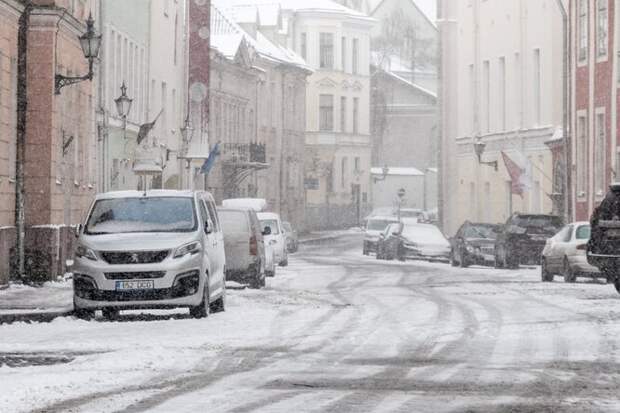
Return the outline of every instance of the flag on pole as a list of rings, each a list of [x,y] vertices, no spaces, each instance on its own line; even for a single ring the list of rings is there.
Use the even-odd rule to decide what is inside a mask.
[[[158,119],[164,110],[162,109],[152,122],[143,124],[140,126],[137,138],[137,144],[140,145],[143,140],[148,137],[148,135],[150,132],[154,127]]]
[[[203,174],[208,175],[210,171],[214,165],[216,161],[216,158],[220,155],[219,142],[214,145],[214,146],[210,152],[208,157],[205,161],[201,168],[200,173]]]
[[[522,168],[505,153],[502,150],[501,154],[505,165],[511,179],[511,190],[512,194],[520,195],[522,198],[524,194],[524,190],[525,186],[523,180],[526,171]]]

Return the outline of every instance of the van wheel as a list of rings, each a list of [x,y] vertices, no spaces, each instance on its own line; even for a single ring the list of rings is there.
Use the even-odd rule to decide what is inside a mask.
[[[226,290],[225,286],[224,286],[222,294],[219,298],[210,305],[210,311],[214,313],[223,312],[225,311],[226,301]]]
[[[210,310],[210,301],[209,292],[208,277],[205,281],[205,284],[202,301],[199,305],[194,307],[190,307],[190,315],[194,318],[199,319],[208,317]]]
[[[541,264],[541,281],[544,282],[551,282],[555,279],[553,274],[549,272],[546,259],[544,258],[543,257]]]
[[[75,299],[74,302],[74,311],[73,313],[76,318],[83,320],[89,321],[95,318],[95,311],[93,310],[88,309],[80,308],[75,304]]]
[[[102,314],[105,319],[109,321],[113,321],[118,320],[120,315],[120,311],[118,309],[110,308],[105,308],[103,309],[102,310]]]

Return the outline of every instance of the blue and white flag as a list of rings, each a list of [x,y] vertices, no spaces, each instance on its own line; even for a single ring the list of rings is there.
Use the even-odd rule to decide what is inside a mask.
[[[214,146],[210,152],[208,157],[205,161],[201,168],[200,173],[203,174],[208,175],[210,171],[214,165],[216,161],[216,158],[220,155],[219,142],[214,145]]]

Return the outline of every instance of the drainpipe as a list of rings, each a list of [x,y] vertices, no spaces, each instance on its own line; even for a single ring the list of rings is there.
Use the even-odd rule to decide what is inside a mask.
[[[15,211],[16,231],[17,275],[20,280],[24,281],[26,277],[25,270],[25,202],[24,179],[25,147],[27,115],[27,62],[28,36],[30,17],[33,7],[31,0],[25,1],[25,7],[19,19],[18,40],[17,90],[17,125],[16,148],[16,184]]]
[[[562,16],[563,34],[563,126],[563,131],[565,167],[565,178],[564,211],[567,222],[572,222],[571,187],[572,189],[570,164],[572,163],[571,154],[571,139],[569,135],[569,96],[571,77],[570,79],[569,60],[568,21],[568,15],[562,0],[555,0]]]

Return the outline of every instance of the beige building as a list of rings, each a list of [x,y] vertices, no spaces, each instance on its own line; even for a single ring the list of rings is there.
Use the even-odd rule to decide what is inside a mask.
[[[441,99],[443,104],[442,167],[440,212],[446,233],[453,234],[463,221],[504,222],[513,212],[550,213],[552,208],[553,179],[552,155],[547,143],[561,136],[562,114],[562,26],[561,13],[555,0],[524,1],[508,0],[497,2],[478,0],[443,0],[441,5],[440,28],[443,44],[443,79]],[[522,195],[515,193],[502,153],[517,164]],[[479,160],[474,149],[476,142],[483,150]]]

